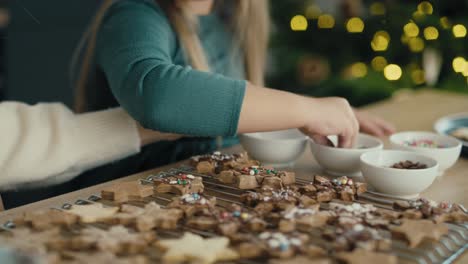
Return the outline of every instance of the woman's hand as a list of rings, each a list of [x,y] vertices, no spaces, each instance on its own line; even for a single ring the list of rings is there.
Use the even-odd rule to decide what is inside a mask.
[[[392,124],[387,121],[382,119],[367,112],[354,109],[354,112],[359,124],[361,132],[362,132],[380,137],[388,136],[395,132],[395,128]]]
[[[305,119],[305,123],[301,130],[304,133],[312,137],[318,144],[330,144],[330,143],[326,136],[331,135],[338,135],[339,143],[338,147],[343,147],[347,148],[352,147],[359,131],[359,123],[352,108],[346,99],[335,97],[329,97],[327,98],[305,98],[305,110],[303,113]]]

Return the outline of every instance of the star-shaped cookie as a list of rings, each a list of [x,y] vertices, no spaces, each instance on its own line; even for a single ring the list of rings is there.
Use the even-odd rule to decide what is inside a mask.
[[[337,258],[343,261],[348,264],[374,263],[385,264],[395,264],[399,261],[396,256],[386,253],[382,253],[369,251],[364,249],[357,248],[351,252],[345,252],[337,254]]]
[[[397,226],[390,226],[390,229],[395,237],[402,237],[409,242],[409,246],[412,248],[418,246],[425,238],[438,241],[440,237],[448,233],[448,226],[442,223],[437,224],[429,220],[421,220],[403,219],[401,225]]]
[[[67,210],[66,212],[79,216],[80,222],[85,223],[91,223],[100,221],[108,218],[114,215],[118,212],[119,208],[117,207],[107,207],[102,204],[98,203],[92,203],[94,204],[80,205],[73,205],[71,209]]]
[[[144,185],[137,181],[129,181],[125,182],[119,182],[105,188],[101,190],[101,195],[103,199],[109,200],[117,202],[124,202],[134,200],[140,200],[153,194],[153,186],[149,185]]]
[[[139,253],[146,249],[147,245],[154,240],[154,234],[149,232],[145,233],[135,233],[131,232],[126,228],[122,226],[112,226],[109,230],[105,230],[93,227],[87,227],[81,231],[79,235],[74,237],[68,238],[58,239],[54,241],[55,249],[61,249],[56,245],[61,245],[63,249],[80,250],[97,249],[102,251],[123,254],[132,254]]]
[[[200,236],[188,232],[178,239],[159,240],[156,245],[166,251],[162,258],[163,261],[169,263],[178,263],[187,262],[201,264],[209,264],[218,261],[234,260],[239,258],[238,253],[228,248],[229,243],[229,239],[225,237],[204,238]]]

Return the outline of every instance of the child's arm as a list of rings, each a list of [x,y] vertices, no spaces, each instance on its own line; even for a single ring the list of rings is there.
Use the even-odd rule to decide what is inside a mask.
[[[22,188],[36,186],[42,186],[64,182],[74,177],[84,171],[140,152],[140,147],[157,141],[177,139],[179,136],[150,131],[143,129],[121,108],[117,108],[81,114],[75,114],[62,104],[58,103],[46,103],[31,105],[18,102],[1,102],[0,107],[0,130],[2,131],[0,139],[0,190]]]

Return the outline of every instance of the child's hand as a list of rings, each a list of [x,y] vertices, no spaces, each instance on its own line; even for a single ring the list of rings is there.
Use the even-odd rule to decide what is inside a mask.
[[[355,115],[359,123],[360,131],[369,134],[381,137],[387,136],[392,134],[395,132],[395,128],[392,124],[387,121],[380,118],[364,111],[354,110]]]
[[[338,135],[339,141],[338,146],[347,148],[352,147],[357,135],[359,131],[359,125],[353,110],[346,99],[335,97],[330,97],[326,98],[306,98],[303,114],[306,121],[304,125],[301,129],[302,132],[312,137],[318,144],[328,144],[329,142],[326,137],[329,135]]]

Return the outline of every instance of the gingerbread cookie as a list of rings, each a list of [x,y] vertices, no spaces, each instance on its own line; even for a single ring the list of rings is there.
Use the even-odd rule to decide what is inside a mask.
[[[129,181],[127,182],[119,182],[107,187],[103,188],[101,191],[101,195],[103,199],[118,202],[125,202],[133,200],[137,200],[138,201],[153,194],[153,187],[149,185],[144,185],[137,181]]]
[[[134,254],[143,252],[149,244],[153,241],[155,237],[154,233],[149,232],[143,233],[133,233],[123,226],[112,226],[109,230],[105,230],[89,226],[80,231],[80,235],[69,238],[59,238],[49,244],[49,246],[57,250],[67,249],[80,251],[94,249],[101,251],[122,254]]]
[[[190,174],[179,173],[178,175],[161,178],[154,179],[155,191],[157,193],[172,193],[178,195],[183,195],[191,193],[199,193],[197,194],[203,193],[204,187],[201,177],[197,177]]]
[[[94,253],[86,252],[85,253],[79,252],[65,251],[61,253],[66,260],[62,260],[63,263],[72,264],[87,264],[91,263],[108,264],[145,264],[150,263],[147,258],[141,255],[131,256],[125,257],[121,256],[117,256],[109,252],[92,252]]]
[[[447,222],[451,222],[458,223],[468,222],[468,214],[465,213],[462,207],[462,205],[445,202],[438,203],[434,201],[425,198],[421,198],[413,201],[396,201],[393,205],[395,209],[403,211],[403,217],[413,219],[428,219],[432,220],[437,223]]]
[[[305,232],[309,231],[314,228],[322,227],[327,224],[328,219],[330,218],[330,214],[327,212],[319,212],[319,206],[318,204],[314,206],[306,208],[294,207],[290,208],[282,213],[282,218],[279,223],[279,230],[282,232],[291,232],[297,230]]]
[[[94,204],[80,205],[73,205],[72,208],[65,212],[76,215],[79,217],[80,222],[85,223],[91,223],[96,222],[107,219],[115,214],[119,211],[119,207],[108,207],[103,205],[99,203],[92,203]]]
[[[323,237],[331,242],[334,250],[339,251],[346,251],[350,250],[354,248],[360,248],[371,251],[373,250],[386,251],[390,250],[391,246],[391,240],[389,236],[384,232],[382,232],[374,228],[364,226],[364,225],[358,223],[351,226],[351,225],[345,228],[340,227],[336,228],[327,228],[323,233]]]
[[[133,227],[139,231],[148,231],[155,228],[159,229],[170,230],[177,229],[177,224],[183,217],[183,211],[179,209],[175,208],[168,209],[162,208],[157,204],[153,202],[147,204],[142,208],[130,205],[122,205],[119,212],[103,221],[110,224],[118,224]]]
[[[32,230],[24,228],[14,228],[8,236],[0,236],[0,246],[5,247],[11,248],[23,254],[30,255],[34,256],[37,259],[43,260],[47,263],[59,263],[60,257],[55,253],[49,252],[47,248],[47,244],[56,237],[60,235],[60,230],[57,228],[51,228],[45,231],[33,232]]]
[[[195,167],[197,172],[202,174],[213,175],[219,174],[221,171],[233,169],[239,169],[250,166],[255,165],[259,165],[261,164],[257,161],[249,159],[248,155],[246,153],[232,154],[223,154],[217,151],[212,154],[203,155],[197,156],[191,158],[191,165]]]
[[[239,259],[239,254],[233,250],[229,248],[229,239],[222,237],[205,238],[191,233],[185,233],[180,239],[170,239],[157,241],[156,245],[166,251],[161,259],[166,263],[181,263],[186,262],[204,264],[209,264],[218,261],[225,261]]]
[[[44,210],[29,212],[24,213],[23,216],[19,217],[14,221],[17,226],[27,225],[25,226],[30,226],[34,229],[39,230],[45,230],[54,227],[60,226],[69,227],[78,222],[78,216],[71,214],[67,213],[63,211],[52,209],[47,209],[49,210]]]
[[[215,176],[221,182],[227,184],[232,184],[241,189],[254,189],[260,187],[268,187],[276,189],[280,189],[288,185],[291,185],[295,183],[295,172],[290,172],[280,171],[256,165],[246,167],[241,168],[243,169],[238,169],[224,170]]]
[[[296,257],[289,259],[285,260],[279,259],[273,259],[268,262],[270,264],[318,264],[330,264],[332,263],[331,259],[325,258],[327,257],[319,258],[309,258],[305,256],[296,256]]]
[[[363,249],[358,248],[350,252],[344,252],[337,254],[337,258],[349,264],[375,263],[384,264],[397,264],[398,260],[396,256],[386,253],[373,252]]]
[[[309,239],[307,235],[298,233],[285,234],[278,232],[264,232],[260,234],[259,233],[258,238],[269,255],[273,257],[284,258],[289,258],[293,256],[296,252],[301,251],[305,244]]]
[[[367,189],[367,185],[364,183],[354,182],[353,179],[344,176],[330,180],[327,178],[319,175],[315,175],[313,181],[307,185],[301,186],[299,190],[301,193],[310,197],[318,202],[328,202],[338,198],[344,201],[354,201],[360,193],[364,193]]]
[[[195,193],[190,194],[186,194],[182,196],[174,198],[166,207],[169,208],[177,208],[182,210],[186,216],[186,217],[190,217],[197,213],[201,212],[199,211],[211,210],[215,207],[216,203],[216,197],[208,197],[201,194]]]
[[[401,225],[398,226],[394,225],[390,226],[390,230],[392,231],[392,235],[396,238],[402,238],[406,240],[411,248],[417,247],[424,239],[428,239],[437,241],[444,235],[448,233],[448,228],[446,224],[441,223],[437,224],[429,220],[421,220],[403,219]]]

